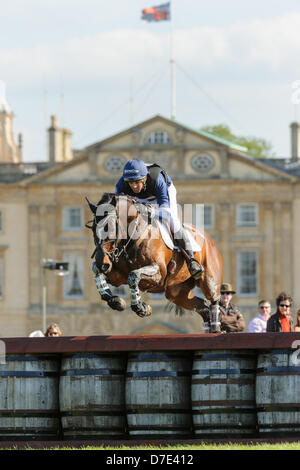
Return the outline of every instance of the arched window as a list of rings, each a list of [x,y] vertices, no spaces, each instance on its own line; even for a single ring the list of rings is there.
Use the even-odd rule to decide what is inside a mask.
[[[116,155],[114,156],[110,156],[105,160],[104,165],[105,169],[110,173],[117,174],[122,172],[123,167],[126,162],[126,159],[123,157]]]
[[[199,172],[204,172],[208,171],[212,168],[213,168],[215,164],[214,160],[212,156],[208,154],[200,154],[196,155],[192,158],[191,163],[193,169]]]

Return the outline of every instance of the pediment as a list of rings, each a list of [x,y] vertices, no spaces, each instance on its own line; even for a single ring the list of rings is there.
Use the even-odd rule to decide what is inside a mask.
[[[171,177],[175,180],[192,179],[192,180],[231,179],[242,181],[274,181],[279,180],[298,181],[298,178],[259,160],[253,158],[245,153],[245,149],[227,141],[198,130],[192,129],[173,120],[158,115],[138,124],[108,138],[90,145],[83,150],[80,156],[69,162],[55,166],[25,180],[22,184],[26,185],[32,183],[46,183],[51,184],[106,180],[110,182],[115,181],[121,176],[123,165],[131,158],[140,158],[147,163],[155,162],[163,166]]]

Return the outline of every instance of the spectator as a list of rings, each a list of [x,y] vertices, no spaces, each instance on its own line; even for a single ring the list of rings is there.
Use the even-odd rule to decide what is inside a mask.
[[[272,315],[269,319],[267,323],[267,332],[289,332],[293,331],[293,321],[291,313],[292,298],[285,292],[281,292],[276,299],[276,303],[277,309],[276,313]]]
[[[249,324],[248,327],[248,331],[252,333],[259,333],[266,332],[267,322],[269,320],[271,313],[271,306],[269,301],[265,300],[260,300],[258,304],[259,314],[259,315],[252,319]]]
[[[296,317],[296,324],[294,330],[296,332],[300,332],[300,309],[298,309]]]
[[[231,284],[227,283],[221,284],[220,294],[221,292],[221,298],[219,303],[220,307],[220,314],[221,330],[224,332],[239,332],[243,331],[245,327],[245,323],[244,319],[237,306],[230,302],[235,292],[232,288]]]
[[[54,324],[50,324],[47,329],[45,335],[47,337],[55,337],[62,336],[62,333],[59,327],[56,323],[52,323]]]

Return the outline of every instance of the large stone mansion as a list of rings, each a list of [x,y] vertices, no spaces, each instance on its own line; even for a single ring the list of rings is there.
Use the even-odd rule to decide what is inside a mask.
[[[104,192],[112,192],[125,162],[134,157],[161,164],[173,179],[180,204],[204,204],[204,216],[205,228],[214,239],[223,257],[224,269],[224,282],[230,282],[237,292],[233,300],[240,308],[248,322],[257,312],[257,303],[262,298],[270,300],[273,306],[277,294],[284,289],[294,298],[293,314],[300,305],[300,276],[297,262],[300,252],[300,152],[298,147],[299,127],[296,122],[291,125],[291,157],[285,160],[273,159],[257,160],[246,154],[244,148],[162,116],[158,115],[80,150],[73,151],[70,131],[60,128],[53,115],[49,130],[49,157],[47,162],[23,163],[22,158],[22,138],[15,144],[12,128],[13,115],[4,97],[0,101],[0,336],[27,336],[32,330],[42,329],[42,259],[64,260],[69,263],[69,276],[61,277],[48,270],[44,273],[46,277],[47,295],[46,299],[47,323],[54,321],[60,325],[64,335],[94,335],[198,333],[202,331],[202,319],[195,313],[187,312],[181,318],[167,308],[167,301],[160,295],[145,296],[153,308],[153,315],[143,319],[138,317],[128,308],[122,312],[111,311],[101,300],[95,286],[91,269],[91,255],[94,248],[92,236],[84,224],[92,217],[84,197],[96,203]],[[128,290],[125,286],[118,291],[129,302]]]

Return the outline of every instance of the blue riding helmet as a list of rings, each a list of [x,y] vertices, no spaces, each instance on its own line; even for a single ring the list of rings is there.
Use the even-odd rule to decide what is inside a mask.
[[[147,168],[145,164],[142,160],[136,158],[127,162],[124,167],[123,172],[123,177],[125,181],[136,181],[141,180],[147,176],[148,172]]]

